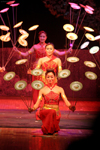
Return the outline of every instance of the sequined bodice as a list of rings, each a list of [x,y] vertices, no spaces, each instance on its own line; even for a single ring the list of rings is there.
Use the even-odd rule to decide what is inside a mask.
[[[51,58],[49,61],[45,61],[42,65],[42,70],[45,71],[48,69],[54,69],[54,72],[57,72],[57,63],[53,60],[56,59],[55,55],[52,60]]]
[[[46,56],[45,47],[45,45],[42,46],[36,50],[36,59],[38,59]]]
[[[44,104],[51,104],[58,105],[59,103],[59,94],[52,91],[51,91],[47,94],[42,96],[44,96]]]

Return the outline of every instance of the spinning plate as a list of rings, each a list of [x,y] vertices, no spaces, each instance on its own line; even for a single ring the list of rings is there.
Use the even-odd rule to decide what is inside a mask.
[[[15,7],[19,5],[19,3],[13,3],[15,4],[11,4],[10,6]]]
[[[95,40],[95,38],[92,34],[88,33],[85,34],[85,35],[88,40],[93,41]]]
[[[43,88],[44,87],[44,83],[42,81],[36,80],[32,82],[31,85],[34,89],[39,90]]]
[[[79,37],[74,33],[67,33],[67,35],[66,35],[68,39],[73,40],[75,40]]]
[[[75,57],[69,57],[68,56],[67,61],[70,62],[74,63],[79,61],[79,58]]]
[[[89,27],[84,26],[83,28],[87,31],[94,32],[94,29],[93,29]]]
[[[36,30],[39,26],[40,25],[35,25],[31,27],[27,30],[31,31]]]
[[[71,4],[71,7],[74,9],[80,9],[81,7],[77,5]]]
[[[94,8],[90,7],[92,6],[86,5],[86,7],[92,11],[94,11]]]
[[[23,39],[19,38],[18,40],[19,44],[25,47],[28,45],[27,41]]]
[[[75,81],[70,84],[70,89],[74,91],[78,91],[82,89],[83,87],[82,83],[77,81]]]
[[[6,31],[10,30],[9,29],[9,27],[4,25],[0,25],[0,29]]]
[[[3,78],[4,80],[9,81],[15,77],[15,72],[9,72],[5,74]]]
[[[93,14],[93,11],[86,7],[85,6],[85,11],[89,14]]]
[[[88,61],[84,61],[84,64],[89,67],[92,68],[96,67],[96,64],[94,62]]]
[[[16,28],[21,26],[23,22],[22,20],[21,22],[20,22],[13,26],[13,28]]]
[[[97,75],[93,72],[87,71],[86,73],[85,71],[85,75],[88,79],[92,80],[96,80],[97,79]]]
[[[96,36],[95,35],[95,40],[99,40],[100,39],[100,35]]]
[[[4,13],[8,11],[10,9],[8,8],[4,8],[6,9],[2,9],[0,12],[0,13]]]
[[[21,59],[17,61],[14,63],[17,65],[25,64],[24,63],[28,61],[28,59]]]
[[[82,49],[86,48],[89,44],[88,40],[87,42],[84,42],[80,47],[80,49]]]
[[[19,38],[20,39],[25,40],[29,35],[27,32],[26,34],[22,34]]]
[[[69,76],[70,74],[70,70],[66,69],[63,70],[58,73],[59,78],[60,77],[61,78],[65,78]]]
[[[70,24],[67,24],[63,25],[63,28],[64,30],[70,32],[68,31],[73,31],[74,30],[74,26]]]
[[[27,85],[26,81],[22,80],[21,80],[17,82],[16,81],[14,88],[17,90],[23,90]]]
[[[16,1],[10,1],[6,3],[6,4],[10,5],[14,3]]]
[[[24,34],[28,34],[27,31],[23,30],[24,29],[19,29],[19,32],[23,35]]]
[[[35,76],[38,76],[42,74],[43,72],[43,70],[41,69],[35,69],[31,71],[31,74]]]
[[[94,46],[88,51],[92,54],[94,54],[98,52],[99,51],[99,47],[98,46]]]
[[[1,41],[6,42],[10,41],[11,37],[10,39],[10,32],[9,32],[5,35],[1,35],[0,37]]]

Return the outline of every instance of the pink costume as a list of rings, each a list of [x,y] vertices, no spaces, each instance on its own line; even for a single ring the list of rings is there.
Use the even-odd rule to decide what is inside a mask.
[[[59,94],[55,93],[51,90],[48,94],[44,95],[43,94],[44,100],[44,105],[40,110],[40,119],[42,120],[42,124],[43,122],[41,129],[42,127],[42,132],[45,134],[52,134],[59,131],[60,130],[59,125],[59,123],[61,115],[59,109],[58,109],[47,107],[47,105],[59,105]]]

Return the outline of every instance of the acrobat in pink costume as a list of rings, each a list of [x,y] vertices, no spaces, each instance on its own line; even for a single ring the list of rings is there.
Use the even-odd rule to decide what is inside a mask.
[[[41,129],[42,129],[43,134],[53,134],[59,131],[60,130],[59,125],[61,114],[59,110],[60,109],[55,109],[46,107],[46,105],[59,105],[59,94],[56,93],[51,90],[48,94],[44,95],[43,94],[44,100],[44,105],[40,110],[40,119],[41,119],[43,124],[42,125]]]

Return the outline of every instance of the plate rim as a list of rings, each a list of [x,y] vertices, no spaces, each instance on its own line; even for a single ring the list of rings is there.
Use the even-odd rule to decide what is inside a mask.
[[[44,87],[44,83],[43,82],[39,80],[36,80],[31,83],[32,88],[38,90],[42,89]],[[39,89],[35,88],[34,88],[32,84],[33,84],[33,82],[37,82],[37,81],[42,83],[43,87]]]
[[[7,72],[4,76],[3,78],[5,81],[9,81],[15,77],[16,73],[12,71],[9,71],[11,72]],[[5,80],[5,76],[10,73],[13,73],[15,75],[9,80]]]
[[[19,80],[19,81],[16,82],[14,86],[15,89],[18,90],[22,90],[26,88],[27,84],[27,82],[23,80]],[[19,89],[15,87],[18,82],[22,82],[23,81],[25,83],[25,87],[23,89]]]
[[[85,74],[86,77],[91,80],[96,80],[97,78],[97,77],[96,73],[95,73],[91,71],[86,71]],[[92,79],[88,78],[86,74],[88,73],[91,73],[95,75],[96,78]]]
[[[58,74],[58,76],[61,78],[67,78],[69,75],[70,77],[71,71],[68,69],[65,69],[61,70]],[[67,77],[62,77],[60,75],[61,72],[65,70],[68,70],[69,74],[68,75]]]
[[[79,91],[83,88],[83,84],[81,82],[77,81],[73,81],[70,85],[70,89],[73,91]],[[74,90],[71,88],[71,84],[75,83],[76,82],[81,84],[81,88],[78,90]]]
[[[35,69],[31,70],[31,74],[35,76],[40,76],[43,72],[43,70],[41,69]],[[32,74],[32,71],[34,70],[41,70],[41,74],[37,75]]]
[[[73,58],[77,58],[77,61],[73,62],[69,61],[68,60],[68,58],[72,58],[72,57],[68,57],[67,60],[67,61],[73,63],[80,61],[79,60],[79,59],[80,58],[76,57]]]

